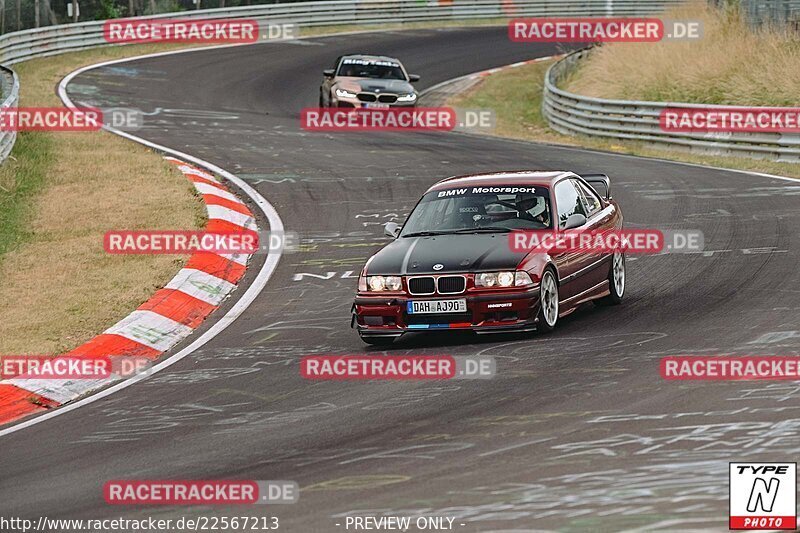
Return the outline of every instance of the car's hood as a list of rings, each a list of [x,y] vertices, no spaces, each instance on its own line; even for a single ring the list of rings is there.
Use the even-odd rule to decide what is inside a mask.
[[[363,78],[342,78],[343,85],[357,85],[361,91],[381,93],[385,93],[406,94],[414,92],[413,86],[408,82],[403,80],[399,80]]]
[[[526,254],[512,251],[509,246],[508,234],[504,233],[494,234],[471,234],[422,237],[398,238],[375,254],[369,264],[367,273],[372,275],[409,274],[439,274],[443,273],[500,270],[514,270]],[[443,265],[439,270],[433,269],[434,265]]]

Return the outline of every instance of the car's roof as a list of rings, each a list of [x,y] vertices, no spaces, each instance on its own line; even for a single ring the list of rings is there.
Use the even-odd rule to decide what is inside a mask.
[[[433,185],[428,191],[440,190],[466,186],[509,185],[536,185],[544,187],[551,187],[557,180],[566,175],[573,175],[573,172],[565,171],[520,171],[485,173],[450,177],[440,181]]]
[[[395,62],[399,63],[399,60],[395,58],[387,56],[376,55],[358,54],[347,54],[342,56],[342,59],[348,58],[351,59],[358,59],[374,61],[388,61]]]

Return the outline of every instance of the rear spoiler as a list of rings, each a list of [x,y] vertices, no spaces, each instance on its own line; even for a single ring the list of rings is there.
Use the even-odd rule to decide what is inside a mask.
[[[611,200],[610,181],[608,176],[604,174],[583,174],[581,176],[599,195],[607,200]]]

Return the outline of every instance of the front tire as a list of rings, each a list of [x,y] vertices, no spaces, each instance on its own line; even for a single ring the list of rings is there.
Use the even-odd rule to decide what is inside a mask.
[[[623,252],[615,251],[612,257],[612,263],[609,274],[609,288],[610,294],[597,302],[603,305],[618,305],[622,302],[626,285],[626,279],[625,256]]]
[[[559,294],[558,285],[554,273],[550,268],[544,271],[540,285],[539,312],[537,316],[537,330],[541,333],[546,333],[554,330],[557,324],[559,312]]]

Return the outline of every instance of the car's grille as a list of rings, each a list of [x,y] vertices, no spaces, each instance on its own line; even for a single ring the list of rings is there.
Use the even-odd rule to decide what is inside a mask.
[[[378,96],[378,101],[384,103],[395,103],[397,99],[397,95],[385,94]]]
[[[442,276],[437,279],[438,292],[441,294],[456,294],[464,292],[466,283],[464,276]]]
[[[408,283],[409,293],[413,295],[420,295],[433,294],[435,291],[434,277],[414,277],[408,279]]]
[[[375,102],[377,99],[375,94],[365,93],[358,93],[357,97],[360,101],[367,102]]]

